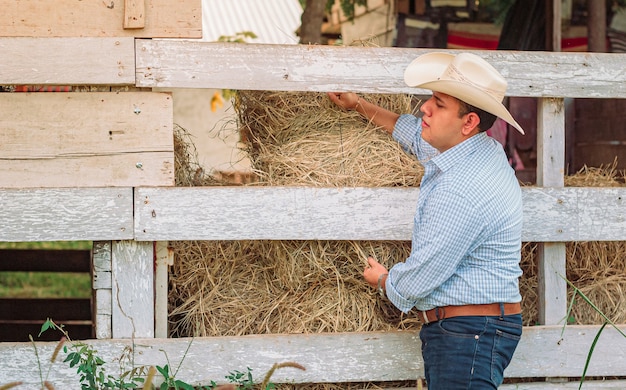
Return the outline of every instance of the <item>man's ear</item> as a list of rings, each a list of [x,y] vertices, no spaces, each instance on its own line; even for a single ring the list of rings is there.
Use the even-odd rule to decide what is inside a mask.
[[[463,135],[467,136],[471,135],[474,130],[480,131],[479,127],[480,123],[480,119],[478,115],[474,112],[471,112],[466,115],[465,121],[461,130]]]

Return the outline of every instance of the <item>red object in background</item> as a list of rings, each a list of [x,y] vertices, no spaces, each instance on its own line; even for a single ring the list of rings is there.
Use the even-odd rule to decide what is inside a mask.
[[[71,86],[37,86],[17,85],[15,88],[15,92],[71,92],[72,89]]]

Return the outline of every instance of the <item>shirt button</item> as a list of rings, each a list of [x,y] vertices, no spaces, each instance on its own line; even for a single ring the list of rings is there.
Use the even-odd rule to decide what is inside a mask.
[[[475,335],[474,337],[477,341],[479,339],[479,335]]]

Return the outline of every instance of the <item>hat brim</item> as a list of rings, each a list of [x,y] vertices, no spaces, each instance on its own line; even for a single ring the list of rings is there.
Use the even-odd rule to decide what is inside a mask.
[[[471,105],[484,110],[499,117],[517,129],[521,134],[525,134],[523,129],[515,120],[507,109],[503,104],[487,93],[469,84],[458,81],[450,80],[439,80],[440,77],[452,61],[455,56],[451,54],[438,52],[432,52],[420,56],[413,61],[406,69],[404,75],[405,82],[408,86],[413,87],[427,89],[437,92],[441,92],[459,99]]]
[[[525,134],[523,129],[515,120],[510,113],[502,103],[497,101],[490,95],[470,85],[461,82],[449,80],[437,80],[416,85],[416,87],[427,89],[437,92],[441,92],[454,97],[468,104],[486,111],[502,119],[517,129],[521,134]]]

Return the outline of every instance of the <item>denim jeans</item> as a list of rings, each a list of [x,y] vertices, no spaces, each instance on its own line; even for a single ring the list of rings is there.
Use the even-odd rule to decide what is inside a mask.
[[[423,325],[420,334],[425,370],[425,375],[429,390],[496,389],[503,381],[503,371],[509,364],[522,334],[522,316],[518,314],[499,317],[468,316],[464,317],[455,317]]]

